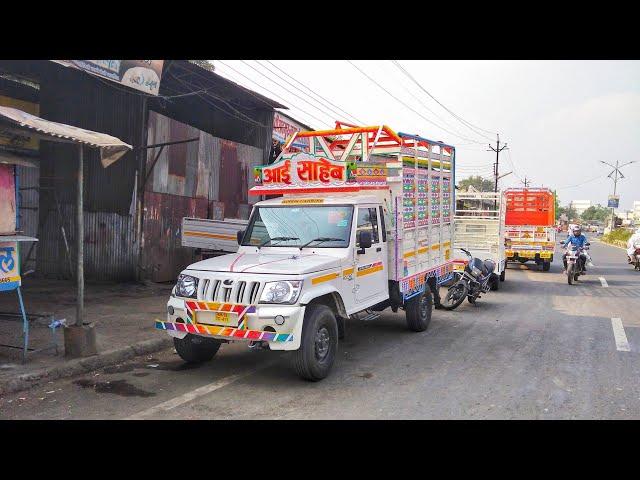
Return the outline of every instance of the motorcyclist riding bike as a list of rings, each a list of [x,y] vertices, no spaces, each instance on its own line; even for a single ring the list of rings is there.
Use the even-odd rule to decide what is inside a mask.
[[[574,225],[572,228],[571,233],[563,243],[564,249],[570,243],[574,246],[580,248],[584,247],[587,242],[587,237],[582,234],[581,225]],[[564,267],[563,273],[567,273],[567,258],[566,260],[567,253],[565,252],[562,258]],[[586,264],[583,267],[584,272],[586,272]]]
[[[627,251],[629,265],[635,263],[635,249],[636,251],[635,245],[640,244],[640,227],[635,232],[629,239],[627,243]]]

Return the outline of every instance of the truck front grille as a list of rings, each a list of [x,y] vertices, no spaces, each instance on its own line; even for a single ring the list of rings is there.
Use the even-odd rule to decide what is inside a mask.
[[[257,302],[261,284],[260,282],[253,281],[249,282],[238,280],[232,280],[230,284],[228,281],[225,285],[225,279],[201,279],[198,291],[198,299],[200,300],[217,302],[234,303],[249,305]]]

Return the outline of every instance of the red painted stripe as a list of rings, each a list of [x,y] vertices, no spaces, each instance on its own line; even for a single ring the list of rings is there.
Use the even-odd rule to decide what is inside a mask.
[[[249,335],[245,338],[254,339],[259,339],[261,334],[261,332],[259,331],[251,331],[247,334]]]
[[[254,195],[271,195],[295,193],[322,193],[345,192],[354,192],[364,190],[385,190],[389,188],[386,183],[383,185],[361,185],[345,187],[336,187],[300,188],[287,188],[275,189],[254,187],[249,190],[249,194]]]
[[[241,253],[232,263],[229,268],[230,268],[230,272],[233,272],[234,270],[233,268],[237,261],[243,256],[244,256],[244,253]]]

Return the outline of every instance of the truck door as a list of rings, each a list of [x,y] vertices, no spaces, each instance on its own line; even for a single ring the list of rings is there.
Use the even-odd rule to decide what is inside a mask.
[[[356,259],[354,275],[355,283],[355,304],[365,308],[388,298],[387,265],[387,256],[386,233],[383,228],[384,219],[381,215],[381,209],[379,205],[360,205],[357,212],[356,233]],[[358,233],[363,230],[371,231],[372,241],[372,246],[362,251],[357,243]]]

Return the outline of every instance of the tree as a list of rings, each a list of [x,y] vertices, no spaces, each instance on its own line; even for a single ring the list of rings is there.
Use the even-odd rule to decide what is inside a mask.
[[[561,214],[560,209],[561,208],[560,205],[559,199],[557,195],[556,191],[554,191],[554,204],[555,218],[556,222],[559,218]]]
[[[490,192],[494,191],[494,182],[488,179],[485,179],[481,176],[473,176],[463,179],[458,182],[458,188],[461,190],[467,190],[470,185],[471,185],[478,190],[484,192]]]
[[[610,210],[604,207],[599,205],[595,206],[592,206],[585,210],[581,215],[581,219],[586,222],[593,221],[605,222],[609,218],[610,214]]]
[[[559,219],[560,215],[565,214],[570,222],[575,220],[579,217],[575,209],[569,206],[570,207],[558,207],[556,211],[556,214]]]

